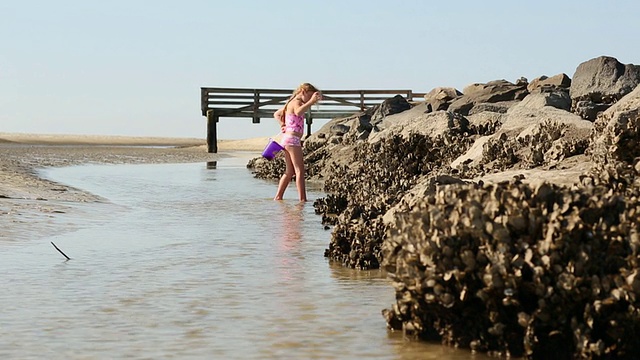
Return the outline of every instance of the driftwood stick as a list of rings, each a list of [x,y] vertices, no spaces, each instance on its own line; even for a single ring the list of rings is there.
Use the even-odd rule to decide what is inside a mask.
[[[70,258],[63,252],[52,242],[51,243],[55,249],[63,255],[67,260],[71,260],[71,258]]]

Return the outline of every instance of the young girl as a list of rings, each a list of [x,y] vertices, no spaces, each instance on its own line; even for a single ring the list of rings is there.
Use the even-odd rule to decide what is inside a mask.
[[[280,144],[285,148],[284,152],[286,164],[286,170],[279,181],[278,188],[274,200],[282,200],[284,193],[294,174],[296,178],[296,184],[300,201],[307,201],[305,183],[305,170],[304,166],[301,139],[304,134],[304,114],[310,109],[312,105],[321,100],[321,93],[312,85],[308,83],[302,83],[294,92],[283,108],[277,110],[274,114],[274,118],[279,121],[283,134],[281,138]]]

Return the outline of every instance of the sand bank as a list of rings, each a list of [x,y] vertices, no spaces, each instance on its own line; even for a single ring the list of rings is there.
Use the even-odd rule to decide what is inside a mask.
[[[86,135],[57,135],[0,133],[0,242],[11,241],[41,237],[59,232],[60,228],[55,219],[63,214],[74,211],[73,203],[107,201],[87,192],[41,178],[38,171],[47,167],[60,167],[87,164],[185,163],[214,161],[226,156],[234,156],[234,151],[255,152],[258,157],[268,139],[262,138],[239,140],[219,140],[217,154],[207,153],[206,141],[201,139],[178,138],[137,137]]]
[[[48,134],[9,133],[0,132],[0,144],[57,145],[90,145],[113,146],[161,146],[184,147],[200,147],[206,151],[206,140],[197,138],[144,137],[93,135]],[[248,139],[230,140],[222,139],[218,141],[218,149],[225,151],[262,151],[268,140],[268,136]]]

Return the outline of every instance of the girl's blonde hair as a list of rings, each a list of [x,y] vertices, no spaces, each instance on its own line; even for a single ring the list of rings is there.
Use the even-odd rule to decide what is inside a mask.
[[[292,98],[304,91],[308,91],[315,92],[319,91],[316,87],[309,83],[302,83],[302,84],[298,86],[298,87],[294,92],[292,96]]]
[[[305,91],[318,92],[319,90],[313,85],[309,83],[301,83],[297,88],[290,97],[285,104],[282,116],[283,120],[286,115],[286,110],[289,103],[299,94]]]

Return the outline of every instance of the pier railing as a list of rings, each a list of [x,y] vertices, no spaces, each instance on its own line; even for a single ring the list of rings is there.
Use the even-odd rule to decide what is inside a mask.
[[[221,117],[234,118],[251,118],[253,123],[260,123],[261,118],[267,118],[272,119],[274,112],[282,107],[293,93],[292,89],[258,89],[236,88],[201,87],[201,107],[202,115],[207,117],[207,136],[208,152],[217,153],[217,123]],[[323,100],[318,104],[313,106],[306,114],[307,134],[311,134],[311,126],[314,119],[331,119],[349,116],[357,112],[365,110],[397,95],[401,95],[409,101],[415,101],[415,99],[424,99],[424,93],[416,93],[411,90],[322,90]]]

